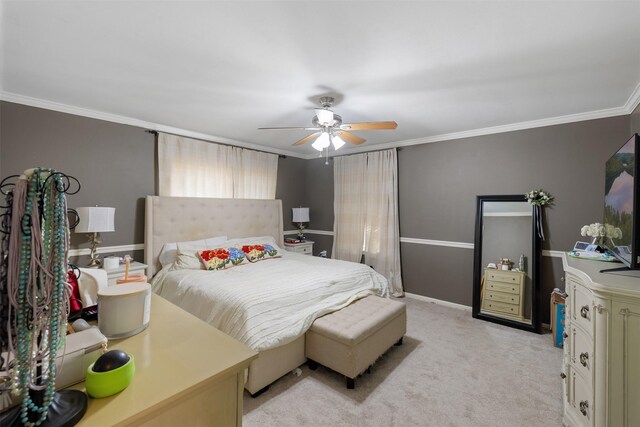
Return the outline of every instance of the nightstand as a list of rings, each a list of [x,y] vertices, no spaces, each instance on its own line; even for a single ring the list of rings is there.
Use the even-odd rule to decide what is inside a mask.
[[[114,269],[104,269],[107,273],[108,281],[108,286],[116,285],[116,280],[124,277],[125,268],[125,264],[120,264],[118,268]],[[129,269],[129,274],[146,274],[147,265],[145,264],[134,261],[131,261]]]
[[[286,252],[287,251],[298,253],[306,255],[313,255],[313,248],[314,242],[307,240],[307,241],[296,243],[291,243],[285,242],[284,244]]]

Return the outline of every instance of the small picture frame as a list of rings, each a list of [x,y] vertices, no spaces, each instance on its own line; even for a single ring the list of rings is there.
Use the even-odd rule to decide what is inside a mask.
[[[574,246],[574,250],[578,250],[583,251],[587,250],[587,246],[588,248],[591,244],[587,242],[585,242],[577,241]]]

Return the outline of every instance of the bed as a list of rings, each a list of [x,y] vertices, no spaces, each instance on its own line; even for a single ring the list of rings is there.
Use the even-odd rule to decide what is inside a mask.
[[[149,278],[160,272],[152,281],[156,293],[246,344],[261,354],[250,366],[245,387],[254,396],[274,381],[305,362],[304,334],[315,318],[339,309],[364,296],[371,294],[388,296],[388,284],[384,278],[366,266],[280,251],[281,257],[221,271],[189,270],[169,271],[161,268],[158,257],[163,246],[168,243],[200,239],[206,236],[226,235],[230,240],[266,235],[275,246],[283,247],[282,204],[279,200],[215,199],[148,196],[146,200],[145,259]]]

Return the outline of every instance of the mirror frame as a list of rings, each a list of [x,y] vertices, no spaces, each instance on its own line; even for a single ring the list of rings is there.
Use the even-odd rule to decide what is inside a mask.
[[[531,229],[532,237],[532,257],[530,266],[532,290],[531,297],[531,325],[517,321],[480,312],[481,304],[480,296],[482,275],[482,254],[483,202],[527,202],[526,197],[522,194],[516,195],[487,195],[477,196],[477,205],[475,231],[473,284],[473,294],[472,317],[512,327],[537,333],[541,332],[540,312],[541,302],[541,296],[539,279],[540,275],[541,239],[537,232],[536,224],[540,219],[538,215],[539,211],[531,205],[532,213]]]

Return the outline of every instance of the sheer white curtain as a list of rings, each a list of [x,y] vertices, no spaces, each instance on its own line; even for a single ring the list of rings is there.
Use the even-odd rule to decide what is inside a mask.
[[[234,184],[234,198],[253,199],[275,199],[277,178],[278,155],[233,147],[227,147],[232,149],[234,154],[233,158]]]
[[[207,142],[169,134],[159,133],[158,140],[159,180],[159,196],[166,196],[274,199],[276,190],[278,156],[277,155]]]
[[[397,152],[393,149],[350,156],[339,157],[334,160],[334,243],[332,253],[334,258],[358,262],[364,252],[365,262],[388,279],[394,296],[403,296],[401,275],[398,204]]]
[[[364,192],[365,184],[366,158],[362,155],[334,157],[334,238],[332,250],[332,258],[355,262],[360,262],[363,251],[365,223],[365,196]]]

